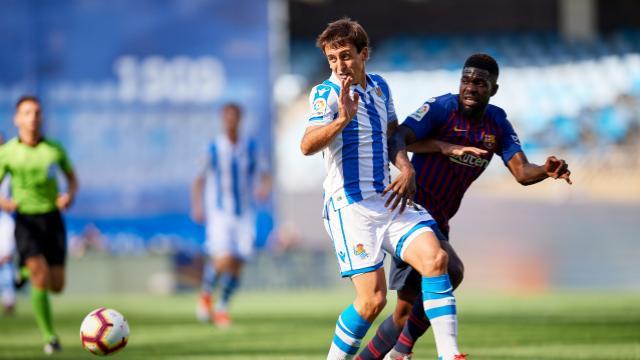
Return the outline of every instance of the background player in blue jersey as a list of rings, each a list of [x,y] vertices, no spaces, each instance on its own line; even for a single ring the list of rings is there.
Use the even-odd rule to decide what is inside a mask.
[[[353,359],[366,332],[386,303],[386,283],[383,265],[385,251],[411,264],[419,271],[425,300],[423,310],[431,320],[439,356],[443,360],[465,359],[465,355],[460,354],[457,344],[455,300],[447,272],[447,255],[429,226],[434,222],[424,209],[405,205],[415,192],[415,172],[404,149],[387,151],[387,134],[397,128],[397,120],[389,87],[382,77],[364,72],[369,53],[367,33],[358,23],[349,19],[342,19],[329,24],[318,38],[317,44],[326,57],[332,72],[329,79],[313,88],[310,95],[311,114],[301,144],[302,153],[307,156],[322,150],[327,176],[324,182],[324,207],[323,216],[326,230],[333,242],[342,277],[350,277],[356,291],[356,299],[339,315],[327,359]],[[389,159],[393,160],[400,173],[393,182],[389,183]]]
[[[564,179],[570,184],[570,172],[565,161],[549,156],[544,165],[530,164],[522,149],[518,138],[502,109],[489,103],[490,98],[497,93],[498,63],[487,54],[474,54],[467,59],[463,68],[458,95],[448,94],[427,100],[420,108],[406,119],[395,134],[394,140],[400,148],[409,143],[408,149],[415,153],[411,161],[415,167],[418,186],[414,200],[428,210],[437,222],[438,229],[433,229],[438,233],[442,248],[449,254],[449,272],[453,286],[457,287],[463,279],[463,264],[448,241],[449,221],[457,212],[464,194],[473,181],[485,170],[494,154],[499,155],[517,181],[524,185],[534,184],[547,178]],[[390,277],[390,288],[398,290],[398,302],[394,313],[382,323],[376,335],[359,356],[360,359],[380,359],[387,354],[386,359],[409,359],[414,343],[429,327],[429,321],[420,310],[422,300],[418,297],[420,290],[419,275],[405,262],[393,261]]]
[[[205,222],[206,232],[206,250],[211,259],[205,263],[200,297],[197,308],[197,317],[203,321],[212,321],[218,326],[226,327],[231,324],[228,308],[229,301],[238,288],[241,274],[245,262],[250,259],[254,252],[256,219],[255,208],[255,200],[266,200],[271,190],[271,176],[264,161],[259,155],[255,140],[241,135],[240,126],[242,111],[238,104],[228,103],[222,109],[222,116],[224,133],[216,138],[209,147],[207,161],[204,171],[198,175],[193,185],[192,202],[192,217],[199,222]],[[212,294],[220,281],[222,293],[215,305],[215,311],[212,312]]]

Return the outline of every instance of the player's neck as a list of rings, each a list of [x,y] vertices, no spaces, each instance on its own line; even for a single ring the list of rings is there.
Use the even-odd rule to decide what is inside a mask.
[[[19,134],[18,134],[20,142],[24,144],[29,146],[33,146],[37,145],[40,141],[41,139],[41,135],[39,131],[33,131],[35,132],[27,131],[19,131]]]
[[[227,137],[230,142],[230,143],[234,145],[238,143],[238,141],[239,137],[237,132],[232,132],[234,133],[229,133],[228,132]]]

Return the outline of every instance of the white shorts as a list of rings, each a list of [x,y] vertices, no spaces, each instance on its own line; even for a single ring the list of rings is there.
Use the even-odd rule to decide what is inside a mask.
[[[325,204],[324,213],[325,228],[333,241],[342,277],[347,277],[373,271],[382,266],[385,255],[383,250],[399,258],[404,260],[404,252],[411,242],[420,235],[426,232],[432,231],[430,227],[435,222],[426,210],[418,206],[414,207],[407,206],[403,213],[399,214],[399,207],[391,213],[384,205],[385,199],[380,194],[376,195],[335,210],[331,199]]]
[[[15,239],[14,234],[15,228],[15,224],[14,220],[12,216],[4,212],[0,212],[0,258],[12,255],[15,250]]]
[[[206,238],[205,249],[208,255],[215,258],[230,255],[238,258],[242,260],[247,260],[253,255],[255,246],[255,216],[250,214],[239,217],[226,214],[217,213],[211,215],[207,222],[206,231]]]

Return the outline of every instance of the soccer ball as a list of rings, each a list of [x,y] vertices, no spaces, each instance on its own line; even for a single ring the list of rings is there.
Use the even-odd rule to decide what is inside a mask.
[[[84,319],[80,328],[80,336],[83,347],[95,355],[108,355],[118,351],[125,347],[128,341],[129,335],[129,327],[125,317],[114,309],[100,308],[89,313]]]

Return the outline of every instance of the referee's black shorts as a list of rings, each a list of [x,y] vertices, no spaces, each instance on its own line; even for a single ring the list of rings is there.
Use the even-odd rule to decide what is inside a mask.
[[[30,257],[43,255],[50,266],[59,265],[64,265],[66,258],[66,232],[64,222],[59,211],[56,210],[48,213],[32,215],[24,214],[17,212],[15,218],[15,237],[17,250],[22,263]]]

